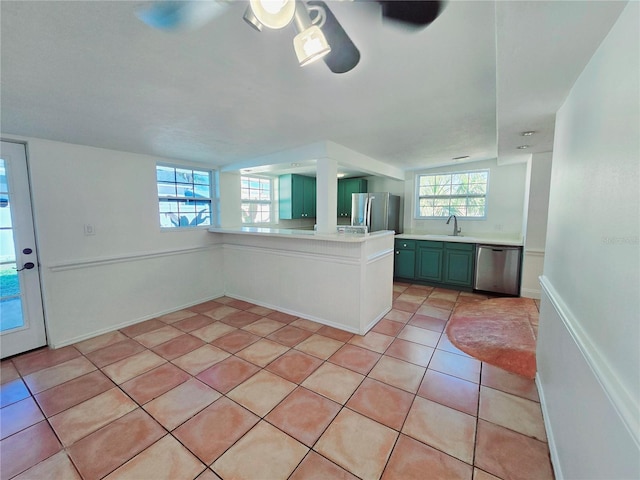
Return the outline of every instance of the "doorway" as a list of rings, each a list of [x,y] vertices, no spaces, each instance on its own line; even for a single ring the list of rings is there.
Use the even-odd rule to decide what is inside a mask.
[[[46,335],[40,285],[39,265],[36,246],[25,144],[1,141],[0,150],[0,357],[3,358],[46,345]]]

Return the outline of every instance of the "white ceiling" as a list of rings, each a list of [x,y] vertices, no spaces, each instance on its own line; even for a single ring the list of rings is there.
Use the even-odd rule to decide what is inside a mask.
[[[376,2],[327,2],[362,54],[357,68],[345,74],[332,74],[321,61],[301,69],[297,64],[292,44],[294,28],[257,33],[241,19],[247,2],[235,1],[222,14],[197,30],[166,33],[144,25],[133,14],[141,2],[113,1],[1,1],[1,125],[3,134],[21,135],[205,163],[230,169],[260,163],[258,159],[319,142],[333,142],[366,156],[405,170],[453,163],[451,158],[468,155],[470,161],[498,158],[509,162],[524,152],[515,147],[529,143],[528,154],[552,150],[554,116],[573,83],[624,7],[625,2],[605,1],[450,1],[434,24],[415,32],[381,21],[379,6]],[[525,139],[519,134],[532,129],[538,133]]]

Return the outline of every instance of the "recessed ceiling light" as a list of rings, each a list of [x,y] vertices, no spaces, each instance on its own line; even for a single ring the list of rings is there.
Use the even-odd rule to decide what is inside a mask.
[[[521,149],[522,150],[530,148],[530,146],[528,145],[520,145],[522,146],[518,146],[517,149]]]
[[[521,133],[522,136],[531,136],[535,134],[537,132],[533,131],[526,131]]]
[[[298,163],[291,163],[290,166],[293,167],[298,167],[301,165]]]
[[[337,178],[341,178],[345,177],[346,174],[344,173],[338,173],[337,176]]]

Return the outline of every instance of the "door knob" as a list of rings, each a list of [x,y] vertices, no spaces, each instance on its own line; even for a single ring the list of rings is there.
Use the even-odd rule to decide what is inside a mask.
[[[34,268],[35,266],[36,265],[32,262],[26,262],[23,267],[19,269],[16,269],[18,272],[26,269],[29,270]]]

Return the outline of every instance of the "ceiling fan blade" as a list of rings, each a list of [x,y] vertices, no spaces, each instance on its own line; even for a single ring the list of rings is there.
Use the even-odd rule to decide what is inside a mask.
[[[435,20],[441,12],[443,5],[443,1],[433,0],[378,0],[382,7],[382,12],[383,18],[399,22],[412,27],[418,28],[427,26]]]
[[[229,3],[224,0],[214,0],[198,1],[194,0],[178,1],[166,0],[168,1],[158,1],[138,8],[135,15],[143,22],[149,26],[159,29],[168,31],[175,30],[194,29],[200,27],[225,11]]]
[[[308,6],[317,6],[321,8],[325,11],[325,21],[321,28],[331,48],[331,52],[322,58],[325,63],[333,73],[345,73],[353,69],[358,63],[360,59],[360,53],[358,49],[342,27],[325,2],[317,0],[307,1]]]

